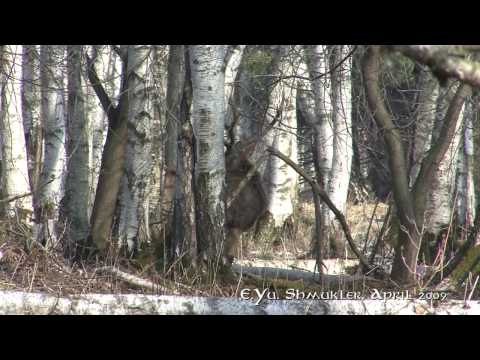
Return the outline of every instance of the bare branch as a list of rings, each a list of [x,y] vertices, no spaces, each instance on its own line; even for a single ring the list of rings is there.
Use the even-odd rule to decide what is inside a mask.
[[[302,169],[295,163],[285,155],[280,152],[272,147],[268,147],[267,151],[276,156],[282,160],[291,167],[302,177],[309,183],[313,190],[326,204],[335,215],[335,216],[340,223],[349,245],[354,253],[358,258],[363,267],[368,271],[373,270],[374,267],[370,264],[368,260],[358,249],[354,243],[349,227],[342,212],[336,207],[330,199],[325,191]]]
[[[435,171],[438,167],[449,147],[452,139],[455,133],[456,126],[462,109],[463,108],[466,97],[470,95],[471,89],[467,84],[461,84],[449,106],[437,141],[430,151],[426,158],[424,159],[414,187],[414,197],[426,195],[426,188],[431,181]]]
[[[105,90],[95,70],[94,63],[94,59],[91,59],[86,53],[87,65],[87,72],[88,78],[104,110],[107,115],[110,123],[114,117],[116,109],[108,95]]]
[[[476,87],[480,87],[480,63],[475,61],[462,58],[457,55],[464,54],[468,51],[476,52],[480,51],[480,46],[476,45],[458,46],[436,45],[391,45],[384,47],[390,50],[398,52],[412,59],[429,66],[432,71],[437,77],[442,85],[445,84],[445,80],[449,78],[455,78]]]

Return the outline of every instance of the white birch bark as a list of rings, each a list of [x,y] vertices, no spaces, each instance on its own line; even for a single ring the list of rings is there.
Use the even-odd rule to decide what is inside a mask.
[[[225,223],[225,203],[224,199],[225,177],[224,135],[225,113],[225,74],[223,68],[226,50],[224,45],[196,45],[189,47],[192,85],[193,89],[192,108],[192,119],[193,129],[196,141],[196,158],[195,177],[197,197],[197,226],[199,251],[207,256],[210,261],[215,261],[222,255],[225,238],[225,233],[223,227]]]
[[[227,128],[232,127],[233,117],[234,111],[233,106],[235,106],[233,98],[235,89],[235,82],[246,45],[230,45],[227,54],[226,62],[225,79],[225,92],[226,112],[226,116],[225,123]]]
[[[351,58],[346,58],[349,51],[349,47],[345,45],[332,45],[329,49],[329,57],[330,85],[331,87],[330,96],[332,107],[331,119],[333,127],[333,145],[332,166],[329,172],[328,178],[328,195],[331,200],[340,211],[345,215],[347,208],[347,199],[349,187],[353,154],[352,139],[352,109],[351,94],[352,90],[351,65],[352,65]],[[341,232],[335,220],[335,216],[333,212],[328,209],[328,221],[324,226],[334,228],[335,251],[338,256],[343,255],[345,246],[345,241]]]
[[[292,60],[287,58],[290,46],[284,45],[280,45],[275,55],[278,56],[278,72],[279,80],[275,85],[270,94],[269,103],[269,108],[266,119],[268,123],[275,122],[274,128],[270,130],[265,139],[266,143],[278,150],[296,162],[297,160],[297,148],[295,128],[296,128],[296,88],[295,81],[291,76],[296,72]],[[270,156],[267,163],[265,172],[267,176],[263,177],[268,185],[267,187],[268,211],[272,216],[276,227],[282,226],[285,220],[293,214],[294,206],[296,198],[296,187],[298,183],[298,177],[295,171],[282,161],[274,156]],[[281,78],[286,76],[286,80]]]
[[[464,106],[459,116],[460,121],[458,121],[455,133],[448,149],[438,168],[431,185],[425,213],[425,229],[430,233],[436,235],[450,223],[455,200],[455,177],[457,165],[457,159],[461,137],[461,132]],[[446,111],[456,91],[457,86],[450,86],[450,88],[440,92],[438,103],[437,114],[432,143],[437,140],[439,131],[443,122]]]
[[[21,80],[22,47],[15,45],[5,45],[0,49],[2,66],[1,73],[1,83],[2,91],[1,98],[0,137],[2,152],[2,161],[1,172],[3,188],[3,194],[8,197],[26,194],[31,192],[28,170],[27,153],[25,143],[24,129],[22,117],[22,108],[20,92]],[[18,214],[16,210],[22,210],[27,212],[31,215],[33,212],[32,195],[19,198],[15,201],[9,202],[4,205],[11,215]],[[29,216],[26,220],[30,220]]]
[[[267,299],[267,295],[271,297],[281,297],[275,292],[265,293],[263,301],[258,301],[258,295],[255,289],[247,289],[237,298],[159,295],[127,294],[85,294],[62,297],[41,293],[4,290],[0,291],[0,315],[49,315],[53,314],[74,315],[217,315],[428,315],[480,315],[480,300],[447,300],[436,304],[429,300],[407,299],[386,299],[389,293],[384,293],[380,291],[372,291],[369,298],[353,300],[338,300],[338,296],[346,296],[347,292],[342,291],[318,292],[312,292],[313,300],[301,300],[299,296],[295,298],[296,292],[289,293],[294,299]],[[262,293],[262,289],[257,292]]]
[[[139,239],[139,230],[145,216],[144,203],[145,191],[147,187],[152,163],[151,144],[151,123],[153,116],[149,103],[149,89],[151,85],[150,70],[152,59],[151,47],[142,45],[133,45],[128,48],[128,63],[127,75],[132,78],[129,93],[128,138],[125,156],[125,172],[122,181],[122,188],[120,205],[119,244],[126,244],[129,252],[133,253],[137,248]]]
[[[314,97],[315,105],[316,122],[314,127],[315,135],[315,150],[319,156],[317,160],[317,180],[322,188],[328,191],[330,179],[330,172],[333,164],[334,146],[334,127],[331,116],[333,108],[328,90],[330,81],[327,74],[329,69],[327,54],[327,47],[322,45],[311,45],[305,47],[307,65],[310,75]],[[324,225],[328,224],[330,219],[330,210],[323,203],[321,211]]]
[[[473,225],[473,220],[475,216],[475,205],[474,178],[473,170],[474,158],[473,127],[472,117],[473,118],[472,110],[473,111],[471,101],[467,101],[465,105],[463,126],[462,131],[462,138],[458,156],[456,187],[457,199],[456,205],[457,215],[457,223],[468,228]]]
[[[90,82],[87,82],[86,96],[87,102],[87,116],[90,120],[89,137],[89,170],[91,187],[89,201],[89,217],[95,197],[96,186],[100,169],[101,161],[101,155],[104,143],[106,137],[107,121],[106,115]],[[91,58],[95,59],[93,64],[105,90],[106,90],[105,77],[105,67],[108,66],[108,53],[105,52],[103,46],[97,46],[95,45],[88,49]]]
[[[56,46],[42,45],[40,56],[41,69],[42,103],[41,110],[43,122],[45,146],[44,147],[44,159],[41,173],[39,190],[40,206],[54,209],[57,208],[61,195],[61,185],[62,171],[64,166],[65,152],[64,144],[65,138],[65,121],[64,116],[65,112],[64,75],[62,67],[60,65],[65,53],[65,48],[62,46]]]
[[[27,151],[28,168],[31,188],[36,190],[39,175],[42,145],[41,141],[42,137],[40,122],[40,101],[38,81],[39,65],[39,60],[37,46],[33,45],[24,45],[22,57],[22,83],[21,87],[22,99],[22,115]],[[35,194],[34,196],[34,204],[37,200]]]
[[[65,149],[64,145],[65,137],[65,108],[64,73],[62,63],[65,57],[65,48],[61,46],[42,45],[40,51],[41,110],[44,133],[44,148],[43,161],[39,179],[38,194],[38,202],[36,208],[37,222],[34,235],[37,241],[44,243],[48,246],[56,246],[57,240],[53,224],[58,217],[58,207],[62,194],[62,178],[65,161]]]
[[[332,102],[332,118],[334,135],[333,140],[333,150],[332,167],[330,171],[328,193],[331,200],[340,211],[345,214],[346,210],[348,190],[350,181],[350,176],[353,153],[352,142],[352,124],[351,83],[351,57],[343,62],[342,65],[335,69],[333,68],[349,53],[349,47],[345,45],[332,46],[336,54],[330,57],[331,84],[332,88],[331,94]],[[331,222],[335,218],[334,214],[330,210],[329,214]]]

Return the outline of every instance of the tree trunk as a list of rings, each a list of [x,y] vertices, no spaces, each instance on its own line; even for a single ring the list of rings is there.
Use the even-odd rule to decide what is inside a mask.
[[[90,210],[93,205],[95,197],[95,192],[98,182],[101,164],[102,151],[104,146],[108,126],[107,123],[108,119],[107,114],[103,109],[94,90],[89,83],[87,100],[88,104],[88,116],[91,122],[90,137],[90,181],[91,185],[90,198]],[[94,66],[97,70],[105,90],[114,103],[118,95],[120,84],[118,73],[117,75],[118,60],[110,46],[97,46],[92,46],[91,56],[94,60]]]
[[[237,76],[239,72],[243,57],[243,55],[246,45],[230,45],[227,50],[227,54],[225,60],[225,85],[226,83],[225,91],[226,113],[226,117],[225,122],[227,129],[233,126],[235,121],[234,118],[234,113],[238,110],[234,108],[236,105],[235,98],[235,88],[236,90],[235,81],[237,80]]]
[[[473,224],[473,220],[475,217],[475,211],[476,207],[474,187],[474,149],[473,126],[472,117],[473,119],[473,112],[472,103],[470,99],[465,106],[463,123],[463,127],[461,133],[461,142],[458,156],[457,175],[456,183],[457,193],[457,223],[467,231]],[[461,243],[465,241],[464,235],[459,238]]]
[[[149,94],[152,80],[149,76],[151,64],[151,48],[146,46],[139,46],[135,45],[129,53],[128,64],[132,70],[129,86],[129,100],[128,131],[125,158],[125,173],[122,181],[124,185],[120,200],[120,211],[119,244],[126,245],[129,255],[137,252],[141,238],[139,232],[145,218],[144,199],[152,164],[151,143],[151,121],[153,117],[149,104],[150,98]]]
[[[316,258],[319,271],[322,272],[322,266],[323,256],[325,249],[325,245],[327,238],[325,238],[322,232],[324,228],[322,212],[322,203],[320,197],[314,191],[313,196],[315,211],[315,232],[311,244],[311,249]],[[316,117],[313,97],[302,88],[297,91],[297,105],[303,119],[307,126],[313,129],[316,122]],[[312,154],[312,160],[315,171],[315,178],[318,173],[318,161],[319,155],[317,151],[315,132],[314,132],[312,141],[310,141],[304,152]],[[305,88],[310,84],[303,84]],[[311,188],[307,182],[305,184]],[[304,169],[306,171],[305,166]]]
[[[224,148],[225,96],[225,74],[222,68],[225,55],[225,46],[220,45],[212,46],[203,46],[199,45],[189,47],[193,93],[192,106],[193,104],[192,119],[193,127],[196,143],[195,152],[196,156],[195,173],[195,192],[197,223],[198,247],[201,257],[205,257],[210,267],[215,273],[222,257],[225,240],[225,163]]]
[[[461,84],[449,105],[436,142],[432,145],[428,154],[422,162],[418,177],[410,193],[408,178],[408,171],[402,142],[399,129],[394,125],[392,118],[386,109],[380,93],[378,79],[381,68],[380,67],[381,52],[379,46],[370,46],[367,50],[363,60],[362,67],[368,104],[378,126],[383,130],[389,156],[389,166],[392,176],[392,186],[400,223],[400,229],[399,242],[395,249],[395,256],[391,275],[393,280],[402,284],[415,281],[417,270],[417,261],[421,243],[421,231],[423,227],[428,190],[438,168],[446,153],[455,134],[459,116],[462,110],[465,99],[470,93],[469,87]]]
[[[168,72],[167,105],[167,138],[165,149],[166,172],[165,177],[165,190],[164,197],[166,202],[163,212],[167,217],[166,232],[166,256],[168,264],[173,264],[178,259],[182,259],[183,264],[194,264],[196,250],[195,246],[195,236],[194,232],[195,226],[192,175],[194,169],[192,147],[192,131],[190,121],[192,94],[189,65],[189,59],[186,47],[179,45],[170,47]]]
[[[329,63],[330,67],[331,77],[332,119],[333,127],[333,158],[332,167],[330,171],[328,189],[328,194],[331,200],[344,215],[347,209],[347,197],[349,189],[351,168],[353,152],[352,147],[352,129],[351,80],[351,58],[347,58],[349,51],[349,47],[342,45],[332,45],[330,49]],[[345,241],[341,230],[334,221],[335,217],[333,213],[329,210],[329,225],[333,231],[329,231],[332,233],[334,248],[334,254],[338,257],[345,256]]]
[[[38,76],[39,69],[38,52],[35,45],[24,45],[22,57],[22,82],[21,86],[22,96],[22,116],[24,128],[27,152],[30,186],[32,190],[36,190],[40,174],[42,155],[42,133],[40,121],[40,105],[39,86],[35,83]],[[36,196],[34,195],[33,203],[36,203]]]
[[[153,111],[152,127],[151,131],[152,135],[152,162],[151,171],[149,177],[148,195],[145,200],[146,214],[149,218],[145,220],[149,224],[157,224],[147,228],[147,237],[153,241],[157,240],[161,237],[157,234],[153,234],[151,230],[161,227],[160,225],[163,221],[163,217],[161,213],[164,196],[164,171],[165,163],[164,148],[166,140],[166,99],[168,71],[168,55],[168,46],[158,46],[153,45],[153,52],[152,74],[153,82],[153,91],[151,92]]]
[[[428,232],[433,235],[434,241],[442,230],[446,230],[451,222],[455,203],[455,177],[457,166],[457,160],[459,153],[459,148],[461,136],[463,109],[459,116],[461,120],[457,124],[454,134],[447,151],[436,172],[428,189],[429,194],[428,196],[425,220],[425,227]],[[452,86],[448,91],[444,91],[438,100],[437,109],[437,116],[432,137],[432,141],[439,141],[440,129],[445,119],[447,108],[453,99],[458,86]],[[429,245],[435,245],[434,243]]]
[[[36,209],[36,220],[39,225],[39,230],[37,240],[42,243],[47,242],[53,247],[56,243],[56,237],[53,224],[58,218],[58,207],[62,194],[62,178],[65,159],[65,121],[64,117],[65,111],[64,70],[58,65],[63,61],[66,49],[62,46],[54,46],[42,45],[40,52],[42,94],[41,99],[41,110],[45,141],[44,150],[44,159],[40,177],[40,185],[37,191],[39,200]]]
[[[88,119],[86,115],[86,105],[85,82],[83,78],[82,56],[83,46],[79,45],[67,46],[68,99],[67,134],[67,141],[66,154],[68,159],[65,182],[65,195],[62,201],[62,211],[67,227],[68,244],[66,249],[68,254],[73,257],[77,255],[78,247],[83,245],[87,237],[89,228],[88,215],[89,193],[90,189],[88,164],[89,160],[88,127]]]
[[[415,213],[413,200],[409,189],[408,180],[408,176],[405,155],[399,130],[395,126],[391,116],[386,109],[380,93],[378,81],[380,69],[380,49],[376,46],[372,46],[367,49],[363,60],[362,69],[367,99],[370,110],[379,128],[383,129],[389,157],[389,165],[392,175],[392,186],[396,205],[402,230],[400,235],[399,244],[395,250],[395,259],[391,275],[394,280],[402,283],[412,281],[415,277],[417,260],[420,242],[420,238],[415,221]]]
[[[127,141],[130,100],[133,96],[131,84],[133,79],[137,78],[136,71],[139,63],[129,61],[136,61],[137,57],[135,53],[137,49],[133,46],[122,46],[120,50],[123,54],[122,83],[118,105],[115,107],[99,80],[91,60],[88,71],[90,81],[108,117],[109,124],[106,141],[103,149],[100,173],[91,218],[91,228],[89,240],[89,245],[93,245],[95,249],[104,254],[109,244],[113,221],[125,163],[125,149]]]
[[[172,262],[175,256],[175,250],[178,239],[172,239],[175,235],[175,226],[180,224],[174,224],[173,211],[175,205],[173,201],[180,177],[178,173],[179,161],[178,157],[179,135],[182,126],[181,109],[186,74],[185,65],[185,45],[170,45],[168,64],[168,77],[166,103],[167,108],[166,113],[166,130],[165,155],[165,168],[164,187],[162,213],[166,220],[164,225],[167,242],[169,241],[167,258]]]
[[[0,131],[1,153],[2,162],[1,167],[1,172],[2,194],[4,198],[27,194],[31,192],[29,177],[27,157],[27,152],[25,144],[25,135],[22,117],[22,105],[20,101],[20,84],[14,80],[21,78],[21,46],[9,46],[3,45],[0,49],[0,75],[1,97]],[[17,216],[17,220],[30,222],[33,213],[32,196],[30,195],[21,197],[14,202],[8,202],[1,204],[3,214],[8,213],[9,216]]]
[[[326,76],[320,77],[323,74],[327,74],[329,70],[326,46],[318,45],[305,46],[306,61],[312,85],[315,107],[315,123],[313,124],[314,134],[314,154],[315,168],[317,181],[321,188],[328,192],[329,184],[334,152],[334,142],[333,125],[331,117],[332,111],[332,105],[328,90]],[[329,232],[330,217],[328,208],[322,203],[321,213],[322,233],[322,237],[326,239],[330,239]],[[323,243],[328,247],[322,251],[327,257],[330,252],[328,248],[329,240]]]
[[[273,53],[274,58],[272,67],[274,71],[272,75],[279,76],[275,80],[275,84],[269,95],[268,107],[266,117],[267,123],[265,127],[265,143],[285,154],[296,162],[297,156],[297,145],[294,131],[296,124],[296,91],[295,80],[291,78],[295,70],[289,57],[290,45],[280,45]],[[268,212],[272,215],[275,228],[281,228],[287,219],[293,215],[298,177],[292,169],[274,156],[268,157],[263,178],[266,188]]]

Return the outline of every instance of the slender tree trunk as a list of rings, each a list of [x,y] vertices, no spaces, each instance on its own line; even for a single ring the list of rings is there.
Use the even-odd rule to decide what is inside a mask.
[[[181,255],[184,239],[182,215],[186,209],[182,208],[180,202],[178,204],[180,188],[185,169],[181,166],[183,162],[182,159],[183,154],[179,153],[179,149],[181,138],[179,135],[182,129],[184,119],[182,119],[182,104],[184,93],[186,74],[186,49],[184,45],[171,45],[169,54],[168,65],[168,77],[166,103],[167,108],[166,115],[165,169],[163,213],[167,221],[165,224],[165,235],[167,242],[167,259],[168,263],[172,263]]]
[[[352,62],[353,71],[352,76],[352,143],[354,154],[352,168],[352,175],[355,181],[355,185],[359,187],[355,191],[355,200],[360,201],[368,199],[371,188],[368,179],[369,174],[372,163],[372,158],[369,149],[373,138],[370,132],[372,126],[368,112],[368,106],[366,102],[364,88],[361,75],[361,59],[363,55],[362,48],[357,48],[353,55]]]
[[[120,50],[123,55],[122,83],[118,105],[114,106],[112,101],[106,92],[97,76],[92,60],[89,61],[89,79],[108,117],[109,126],[103,152],[100,173],[91,218],[91,228],[89,242],[101,253],[105,253],[109,244],[113,221],[125,165],[125,149],[128,137],[128,123],[130,104],[130,99],[134,99],[131,84],[139,76],[135,73],[140,65],[137,61],[136,50],[135,46],[122,46]]]
[[[225,55],[225,46],[221,45],[211,46],[198,45],[189,47],[193,95],[192,103],[193,107],[192,116],[193,127],[196,143],[195,151],[196,155],[195,176],[195,192],[197,223],[198,245],[201,256],[207,260],[211,269],[215,272],[221,260],[225,241],[225,166],[224,143],[225,101],[225,76],[223,66]]]
[[[314,133],[314,153],[316,177],[320,187],[326,191],[328,191],[334,152],[334,136],[332,118],[332,104],[328,90],[327,85],[330,81],[327,75],[320,77],[323,74],[327,74],[329,67],[327,53],[327,47],[320,45],[305,46],[306,61],[312,84],[312,88],[314,96],[316,120],[313,125]],[[330,222],[330,216],[328,207],[322,204],[321,213],[322,233],[322,237],[326,239],[330,238],[329,226]],[[324,252],[326,256],[329,254],[329,248]],[[323,243],[328,247],[329,240]]]
[[[66,149],[67,159],[67,170],[65,182],[65,195],[62,201],[63,217],[67,224],[68,243],[67,250],[70,256],[77,256],[78,247],[83,245],[87,237],[89,228],[88,215],[89,193],[90,189],[88,164],[89,160],[88,127],[88,119],[86,115],[86,105],[85,82],[83,78],[82,56],[83,46],[79,45],[67,46],[68,97],[67,136],[67,145]]]
[[[451,221],[455,203],[455,199],[458,195],[455,194],[455,176],[457,168],[457,161],[459,154],[459,147],[461,139],[461,134],[463,115],[463,109],[459,116],[459,120],[445,156],[439,164],[428,190],[428,197],[425,218],[425,228],[431,234],[434,241],[440,232],[447,229]],[[452,101],[457,90],[458,86],[452,86],[439,97],[437,107],[437,116],[432,137],[434,141],[439,141],[440,130],[444,122],[448,107]],[[435,245],[434,243],[429,245]]]
[[[457,212],[457,223],[466,230],[473,226],[473,221],[475,217],[475,208],[476,206],[474,188],[474,152],[473,129],[473,121],[472,123],[473,113],[472,103],[470,99],[465,106],[463,124],[461,135],[462,137],[458,157],[456,185],[457,191],[457,200],[456,204]],[[466,239],[463,235],[458,238],[462,244]]]
[[[327,239],[324,237],[322,232],[324,228],[322,212],[322,203],[320,197],[313,191],[313,197],[315,209],[315,232],[312,241],[311,249],[316,258],[318,268],[321,273],[323,269],[322,266],[323,256],[325,248],[325,243]],[[313,97],[309,96],[307,92],[300,88],[297,92],[297,101],[298,107],[306,123],[310,128],[314,128],[316,121],[316,115],[314,109],[315,109]],[[307,151],[311,152],[316,176],[318,173],[318,161],[319,155],[317,151],[318,147],[314,145],[316,142],[316,137],[310,144],[310,146]],[[302,84],[305,86],[308,84]],[[307,182],[307,186],[310,186]]]
[[[125,172],[123,180],[124,185],[120,200],[120,211],[119,242],[126,245],[130,254],[136,253],[141,239],[139,232],[145,218],[144,200],[149,178],[152,163],[151,144],[151,122],[153,118],[149,104],[150,99],[149,95],[152,80],[149,75],[151,68],[151,47],[135,45],[129,53],[128,63],[132,72],[130,73],[129,92],[128,139],[125,152]]]
[[[164,223],[164,217],[162,211],[164,196],[165,181],[164,177],[165,159],[164,148],[167,137],[166,134],[166,99],[168,71],[168,54],[167,46],[153,46],[153,64],[152,73],[154,90],[152,94],[153,100],[153,108],[154,118],[152,122],[152,151],[153,157],[152,170],[150,176],[149,196],[146,199],[146,206],[148,209],[149,223],[157,224],[154,228],[164,228],[160,224]],[[149,234],[149,238],[155,241],[164,237],[157,234]]]
[[[344,215],[347,209],[347,197],[349,188],[352,159],[353,155],[352,142],[352,120],[351,89],[351,58],[347,58],[349,51],[349,47],[342,45],[333,45],[330,49],[330,54],[329,61],[331,76],[332,121],[333,125],[333,159],[329,177],[328,194],[331,200]],[[335,253],[336,257],[341,257],[345,255],[345,241],[342,230],[337,226],[333,212],[329,211],[329,225],[333,230],[332,234]]]
[[[181,127],[178,136],[177,169],[176,176],[177,174],[175,193],[173,203],[173,223],[172,242],[170,245],[171,257],[170,261],[174,261],[181,258],[183,265],[197,266],[195,255],[197,254],[196,241],[195,210],[193,172],[195,167],[193,149],[193,136],[192,127],[190,121],[190,116],[192,100],[192,91],[190,75],[189,57],[187,51],[185,60],[186,70],[186,79],[184,86],[180,112]]]
[[[41,113],[44,126],[44,160],[42,166],[38,191],[39,200],[36,206],[36,219],[40,226],[37,237],[38,242],[49,241],[49,245],[54,246],[57,242],[53,224],[58,218],[58,207],[62,194],[62,179],[65,157],[65,121],[64,117],[65,111],[64,72],[59,64],[63,61],[65,54],[65,48],[61,46],[42,45],[40,52],[42,94],[41,99]]]
[[[190,116],[192,100],[192,86],[191,86],[188,55],[186,60],[187,70],[187,80],[185,84],[182,106],[181,118],[182,120],[182,130],[180,134],[178,154],[179,158],[179,169],[178,173],[180,181],[176,191],[174,203],[177,205],[174,209],[174,220],[176,233],[175,238],[180,240],[175,249],[176,253],[183,257],[183,263],[191,264],[196,267],[195,258],[197,251],[196,224],[195,219],[194,180],[193,172],[195,167],[194,161],[193,145],[193,132],[190,120]]]
[[[226,116],[225,123],[227,128],[231,128],[234,124],[235,102],[235,88],[236,90],[235,82],[237,78],[242,60],[244,51],[246,46],[244,45],[230,45],[227,50],[227,54],[225,60],[225,83],[226,85],[225,90],[226,112]]]
[[[2,160],[1,171],[2,194],[4,198],[27,194],[31,192],[28,169],[27,155],[22,117],[22,105],[20,101],[20,84],[17,79],[21,79],[21,66],[22,50],[21,46],[9,46],[3,45],[0,49],[0,76],[1,96],[0,133],[1,155]],[[22,197],[15,201],[2,203],[2,212],[11,216],[13,215],[17,216],[19,220],[30,222],[33,213],[32,196],[30,195]]]
[[[171,45],[170,48],[168,64],[168,77],[166,103],[167,108],[166,113],[166,131],[165,154],[165,165],[164,196],[162,213],[169,218],[172,214],[173,210],[173,200],[178,179],[177,173],[178,159],[178,135],[181,128],[181,107],[184,90],[185,76],[185,49],[184,45]]]
[[[25,140],[27,148],[27,155],[29,174],[30,186],[32,190],[36,190],[40,174],[42,150],[42,134],[40,122],[40,108],[38,80],[38,72],[39,68],[38,59],[38,52],[35,45],[24,45],[22,57],[22,82],[21,86],[22,96],[22,116],[25,135]],[[36,203],[36,194],[34,194],[33,202]]]
[[[297,145],[294,131],[296,124],[296,90],[295,81],[291,78],[295,70],[289,58],[291,46],[281,44],[274,52],[274,58],[272,66],[272,74],[277,76],[275,84],[269,95],[268,107],[266,117],[267,123],[265,141],[267,145],[273,147],[296,161],[297,157]],[[263,178],[267,189],[266,193],[269,213],[273,216],[274,226],[280,228],[293,213],[296,199],[296,189],[298,177],[295,171],[271,154],[267,160],[265,174]]]
[[[90,83],[87,88],[88,92],[87,100],[88,106],[88,116],[91,122],[90,133],[90,181],[91,185],[90,198],[90,210],[93,205],[100,169],[102,152],[105,141],[108,126],[107,123],[108,119],[106,113],[99,102],[98,98],[94,90]],[[118,97],[119,83],[116,71],[116,67],[117,57],[109,46],[102,46],[94,45],[91,50],[91,57],[94,58],[94,66],[97,70],[105,90],[114,103],[116,95]]]

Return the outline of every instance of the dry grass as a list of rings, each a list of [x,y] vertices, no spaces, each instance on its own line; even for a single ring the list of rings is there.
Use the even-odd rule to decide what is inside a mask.
[[[156,294],[153,290],[141,289],[116,278],[112,275],[98,274],[94,271],[99,267],[114,265],[123,271],[172,289],[172,293],[176,292],[185,295],[234,296],[238,291],[239,286],[244,286],[249,279],[244,279],[239,283],[234,281],[230,283],[204,285],[199,277],[191,276],[191,273],[177,274],[176,282],[166,279],[160,272],[156,271],[152,260],[139,266],[118,258],[114,258],[93,264],[70,264],[59,251],[47,251],[39,245],[35,245],[30,251],[26,251],[24,246],[27,234],[21,231],[24,227],[4,220],[0,225],[0,289],[31,291],[39,291],[60,296],[87,293],[131,293]],[[314,205],[306,203],[296,211],[292,228],[288,234],[281,235],[274,245],[266,241],[258,243],[249,242],[248,255],[242,261],[254,266],[272,266],[313,271],[314,262],[309,260],[296,260],[297,256],[308,251],[314,228]],[[352,206],[348,208],[347,216],[354,238],[362,244],[374,204]],[[348,262],[335,260],[328,262],[328,273],[335,274],[345,273],[346,268],[355,265],[355,261]],[[380,204],[377,209],[377,218],[373,223],[370,232],[370,238],[374,237],[381,225],[381,219],[386,212],[386,205]]]

